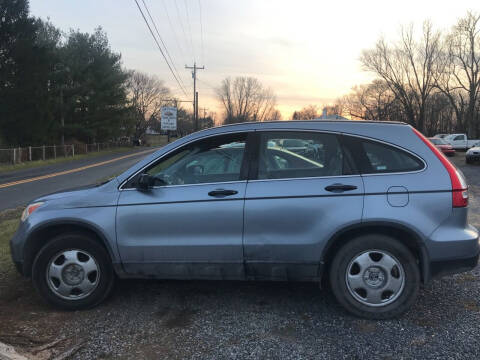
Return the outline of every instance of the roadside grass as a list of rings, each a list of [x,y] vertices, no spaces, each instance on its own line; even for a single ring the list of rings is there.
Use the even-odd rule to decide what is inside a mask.
[[[8,290],[11,288],[21,276],[17,272],[11,259],[10,252],[9,242],[16,230],[19,224],[21,214],[23,210],[23,206],[18,208],[7,210],[0,212],[0,301],[11,295]]]
[[[85,154],[75,155],[75,157],[57,157],[56,159],[40,160],[23,162],[18,164],[0,164],[0,173],[4,173],[16,170],[27,169],[39,167],[47,165],[56,164],[75,161],[82,159],[92,158],[104,155],[125,152],[130,151],[135,148],[129,147],[119,147],[114,149],[104,150],[97,152],[92,152]]]

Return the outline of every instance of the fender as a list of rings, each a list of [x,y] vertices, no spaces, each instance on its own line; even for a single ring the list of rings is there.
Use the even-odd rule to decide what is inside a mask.
[[[329,262],[332,258],[331,253],[344,241],[348,241],[348,239],[342,240],[342,238],[349,235],[354,236],[358,234],[370,232],[381,232],[389,234],[393,232],[397,235],[408,235],[408,237],[400,236],[400,240],[411,249],[415,250],[420,262],[420,269],[422,278],[424,283],[428,283],[431,278],[430,267],[430,259],[427,248],[424,243],[424,237],[415,230],[400,223],[389,221],[367,221],[350,225],[340,230],[329,239],[321,254],[320,267],[320,274],[327,270]]]
[[[101,244],[105,247],[112,261],[113,266],[117,270],[118,260],[117,262],[118,257],[115,252],[103,231],[96,225],[87,221],[69,218],[59,218],[61,219],[50,220],[39,224],[30,230],[23,248],[24,259],[23,268],[23,273],[28,276],[31,272],[31,268],[35,257],[38,252],[43,245],[41,242],[41,238],[45,236],[54,236],[65,231],[69,231],[68,228],[72,228],[72,230],[85,230],[96,235]]]

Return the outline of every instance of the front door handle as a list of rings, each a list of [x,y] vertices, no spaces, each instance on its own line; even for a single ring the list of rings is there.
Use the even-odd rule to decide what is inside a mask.
[[[238,191],[234,190],[216,189],[216,190],[211,191],[207,194],[210,196],[217,197],[227,196],[231,196],[234,195],[238,193]]]
[[[357,188],[357,186],[352,185],[348,185],[337,183],[325,187],[325,189],[326,191],[338,193],[339,192],[349,191],[356,190]]]

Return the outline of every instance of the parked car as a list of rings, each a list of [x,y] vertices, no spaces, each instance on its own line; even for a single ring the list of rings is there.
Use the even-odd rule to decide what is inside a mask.
[[[443,138],[447,143],[451,144],[454,149],[457,150],[466,150],[474,146],[479,140],[468,139],[466,134],[451,134]]]
[[[472,162],[479,161],[480,159],[480,141],[478,144],[477,142],[474,146],[467,150],[466,155],[466,163],[469,164],[474,163]]]
[[[31,202],[23,213],[20,226],[11,241],[12,258],[18,270],[25,276],[31,276],[36,289],[50,303],[61,308],[75,310],[93,307],[103,301],[111,291],[115,278],[204,279],[320,281],[327,280],[338,302],[354,315],[375,319],[389,318],[400,315],[414,303],[421,282],[427,283],[434,277],[467,270],[476,266],[479,254],[478,231],[467,223],[468,191],[464,177],[431,142],[411,126],[402,123],[326,121],[281,121],[238,124],[208,129],[187,136],[167,145],[112,180],[100,186],[43,196]],[[295,139],[309,142],[323,151],[320,159],[275,146],[281,141]]]
[[[447,134],[437,134],[433,136],[436,138],[440,138],[442,139],[446,137],[447,136],[449,135]]]
[[[433,143],[436,147],[446,155],[449,156],[454,156],[455,154],[455,149],[453,149],[452,145],[451,145],[444,140],[440,138],[438,138],[432,137],[434,138],[429,138],[429,141]]]

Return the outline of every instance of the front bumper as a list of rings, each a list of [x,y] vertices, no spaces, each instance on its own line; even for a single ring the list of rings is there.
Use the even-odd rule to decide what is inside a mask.
[[[24,275],[25,273],[23,266],[24,261],[23,256],[24,245],[26,237],[25,223],[21,222],[17,230],[13,236],[10,241],[10,247],[11,257],[14,264],[16,268],[20,274]]]
[[[466,157],[467,160],[472,161],[480,161],[480,154],[467,154]]]

